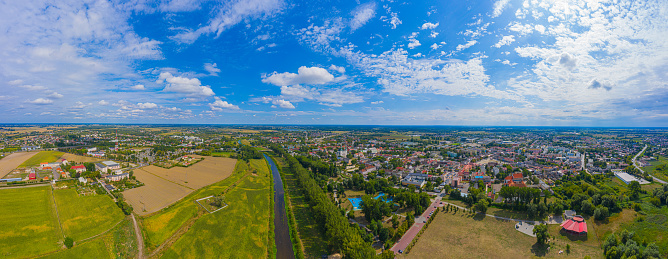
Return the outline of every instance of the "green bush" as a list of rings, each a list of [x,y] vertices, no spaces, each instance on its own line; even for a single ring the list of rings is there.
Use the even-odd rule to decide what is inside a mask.
[[[74,243],[74,240],[70,237],[66,237],[64,241],[65,246],[69,249],[73,247]]]

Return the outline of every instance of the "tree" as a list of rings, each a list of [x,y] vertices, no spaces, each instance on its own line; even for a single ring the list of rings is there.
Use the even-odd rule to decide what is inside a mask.
[[[487,200],[483,199],[477,202],[475,206],[476,211],[483,213],[486,213],[488,204]]]
[[[392,219],[392,224],[393,228],[397,229],[396,228],[399,226],[399,222],[400,223],[397,215],[395,215],[397,214],[393,215],[391,221]]]
[[[571,251],[570,250],[570,244],[567,244],[566,249],[566,251],[569,255]]]
[[[631,193],[631,199],[635,199],[634,200],[639,198],[639,195],[641,191],[641,187],[638,181],[633,181],[629,183],[627,187],[628,187]]]
[[[617,246],[618,244],[617,238],[616,237],[614,233],[610,235],[609,235],[604,242],[603,246],[604,250],[604,252],[606,255],[608,251],[612,248]]]
[[[533,230],[533,234],[536,235],[537,241],[538,244],[542,245],[546,244],[547,241],[549,236],[548,234],[548,230],[547,225],[543,224],[538,224],[540,225],[536,225]]]
[[[597,220],[605,220],[609,215],[609,211],[607,207],[599,207],[597,208],[596,208],[593,214],[594,218]]]
[[[590,201],[586,200],[581,203],[581,211],[586,214],[588,215],[592,215],[594,210],[594,206]]]
[[[66,237],[64,241],[64,245],[69,249],[73,247],[74,243],[74,240],[70,237]]]
[[[650,243],[645,249],[642,254],[643,256],[641,257],[646,258],[659,258],[661,257],[658,246],[654,243]]]

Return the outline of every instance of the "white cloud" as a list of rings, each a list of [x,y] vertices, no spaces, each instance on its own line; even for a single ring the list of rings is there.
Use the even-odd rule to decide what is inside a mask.
[[[424,23],[421,27],[422,30],[430,29],[434,29],[440,24],[438,23],[434,23],[436,24],[428,22],[426,23]]]
[[[270,75],[262,79],[262,82],[266,83],[270,83],[278,86],[282,86],[302,84],[325,84],[333,81],[335,77],[325,69],[318,67],[309,67],[303,66],[298,69],[298,74],[288,72],[280,73],[274,72]]]
[[[165,82],[166,85],[163,91],[168,92],[172,92],[183,93],[191,97],[201,97],[212,96],[215,94],[209,86],[202,85],[199,79],[195,78],[189,79],[191,78],[173,76],[170,72],[162,72],[156,82],[160,84],[161,83]]]
[[[217,38],[225,31],[230,28],[247,19],[252,19],[259,18],[263,16],[270,16],[281,11],[285,3],[280,0],[240,0],[225,4],[221,4],[219,9],[215,10],[216,16],[209,20],[207,24],[195,30],[188,29],[170,38],[182,43],[191,44],[195,42],[201,35],[210,34],[215,34]]]
[[[421,44],[418,40],[414,38],[410,38],[409,41],[408,46],[407,44],[408,48],[413,49],[419,46],[421,46]]]
[[[380,104],[384,103],[382,100],[380,101],[376,101],[370,103],[372,104]]]
[[[238,110],[239,108],[238,106],[231,104],[226,101],[222,101],[219,97],[215,97],[215,101],[214,102],[209,104],[210,109],[214,111],[221,111],[224,109],[234,110]]]
[[[523,24],[516,22],[512,22],[508,28],[509,30],[517,32],[521,35],[525,35],[533,32],[534,28],[535,27],[529,24],[521,25]]]
[[[276,106],[277,106],[281,108],[288,109],[295,109],[295,107],[291,102],[281,99],[279,100],[275,100],[272,102],[273,106],[271,107],[276,108]]]
[[[11,85],[19,85],[23,83],[23,80],[17,79],[15,80],[9,81],[8,84]]]
[[[439,49],[437,48],[441,47],[436,43],[435,43],[430,46],[433,50]]]
[[[30,103],[42,105],[49,104],[53,103],[53,101],[49,99],[43,98],[38,98],[36,99],[31,101],[27,101]]]
[[[501,40],[492,46],[499,48],[502,46],[509,45],[513,42],[515,41],[514,36],[515,35],[512,35],[508,36],[503,36]]]
[[[402,21],[398,18],[397,13],[391,13],[391,15],[390,24],[392,25],[392,29],[396,29],[398,25],[402,24]]]
[[[470,41],[469,41],[465,44],[461,44],[456,47],[456,50],[459,51],[469,48],[476,44],[477,42],[476,40],[472,40]]]
[[[434,38],[438,36],[440,34],[438,32],[432,31],[429,37]]]
[[[494,3],[493,7],[493,11],[491,17],[494,18],[500,16],[507,5],[508,5],[509,1],[510,0],[498,0]]]
[[[157,108],[158,106],[158,105],[154,103],[147,102],[145,103],[138,103],[137,106],[138,108],[143,109],[150,109]]]
[[[543,25],[537,24],[539,25],[535,25],[535,30],[542,34],[545,32],[545,27]]]
[[[51,92],[48,96],[47,94],[47,97],[55,99],[59,99],[63,97],[63,95],[58,93],[54,91],[55,92]]]
[[[129,87],[133,90],[145,90],[145,86],[141,84],[139,84]]]
[[[104,100],[101,100],[97,103],[100,105],[107,105],[110,103]]]
[[[350,27],[352,31],[354,31],[366,24],[370,19],[374,17],[376,13],[375,12],[376,4],[374,3],[370,3],[368,4],[362,5],[356,8],[353,12],[353,17],[350,22]]]
[[[18,85],[18,87],[23,88],[29,90],[45,90],[46,88],[46,87],[38,85]]]
[[[221,70],[218,68],[216,63],[205,63],[204,65],[204,69],[210,74],[208,75],[214,76],[218,76],[218,74]]]
[[[342,74],[346,72],[345,67],[333,65],[332,65],[328,68],[331,70],[337,71],[338,72]]]

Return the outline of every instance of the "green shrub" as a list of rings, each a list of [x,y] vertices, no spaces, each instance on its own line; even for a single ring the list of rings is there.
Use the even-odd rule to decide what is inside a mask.
[[[70,237],[66,237],[64,241],[65,246],[69,249],[73,247],[74,243],[74,240]]]

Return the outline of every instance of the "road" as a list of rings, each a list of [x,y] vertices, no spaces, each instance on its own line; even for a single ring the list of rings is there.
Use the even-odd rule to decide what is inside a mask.
[[[397,254],[403,253],[407,247],[417,235],[424,226],[426,225],[425,221],[427,221],[427,217],[431,215],[429,214],[437,209],[434,207],[442,207],[446,203],[441,204],[440,198],[437,198],[423,213],[421,216],[415,218],[415,223],[411,227],[401,238],[390,250]]]
[[[633,157],[632,162],[632,163],[636,169],[638,169],[641,173],[645,173],[644,172],[641,168],[637,166],[636,159],[646,150],[648,146],[646,144],[643,149],[637,154]],[[664,181],[653,176],[653,175],[649,175],[654,179],[654,181],[662,184],[666,184],[667,182]]]
[[[105,183],[99,179],[97,179],[98,182],[101,186],[112,198],[115,204],[117,202],[116,197],[110,193],[110,191],[105,187]]]

